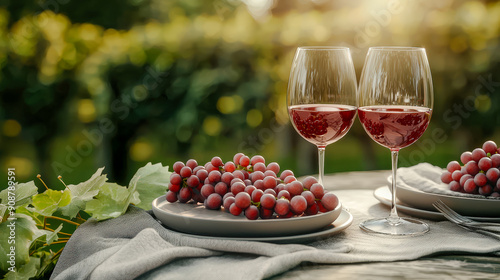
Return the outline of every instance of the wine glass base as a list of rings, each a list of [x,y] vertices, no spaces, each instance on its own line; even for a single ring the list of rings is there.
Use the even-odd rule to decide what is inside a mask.
[[[425,223],[414,219],[406,218],[401,218],[395,223],[390,221],[386,218],[381,219],[375,219],[367,220],[363,222],[359,225],[361,229],[367,232],[372,233],[389,235],[394,236],[414,236],[423,234],[429,231],[429,226]]]

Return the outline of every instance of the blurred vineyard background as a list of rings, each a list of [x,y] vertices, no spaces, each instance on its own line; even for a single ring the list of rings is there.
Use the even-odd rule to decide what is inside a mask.
[[[449,161],[457,159],[461,151],[474,149],[488,139],[500,140],[500,3],[493,1],[442,0],[438,1],[374,0],[355,1],[289,0],[192,0],[188,1],[140,0],[79,1],[65,0],[30,1],[3,0],[0,9],[0,178],[5,183],[7,167],[15,167],[19,182],[33,180],[38,173],[56,189],[58,175],[62,175],[67,184],[86,180],[98,167],[105,166],[109,179],[125,185],[137,168],[150,161],[172,166],[174,161],[195,158],[202,164],[216,154],[229,161],[236,152],[263,155],[269,161],[278,161],[283,168],[291,168],[299,175],[317,173],[316,148],[298,136],[289,122],[285,102],[289,70],[296,47],[304,45],[340,45],[349,47],[359,76],[368,47],[384,45],[422,46],[426,47],[434,81],[435,103],[431,125],[420,141],[400,152],[400,166],[408,166],[424,161],[443,166]],[[357,120],[347,136],[327,148],[326,173],[390,168],[389,152],[369,139]]]

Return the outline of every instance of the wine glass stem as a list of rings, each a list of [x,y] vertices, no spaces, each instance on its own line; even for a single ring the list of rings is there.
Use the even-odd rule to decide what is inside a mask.
[[[392,195],[391,210],[390,216],[386,219],[392,224],[396,224],[398,223],[400,218],[399,217],[397,212],[396,201],[396,181],[397,175],[396,177],[397,168],[398,156],[399,150],[391,150],[392,172],[392,180],[391,191]]]
[[[319,179],[318,177],[319,184],[323,185],[324,174],[324,170],[325,152],[325,148],[327,147],[319,146],[318,147],[318,151],[319,169]]]

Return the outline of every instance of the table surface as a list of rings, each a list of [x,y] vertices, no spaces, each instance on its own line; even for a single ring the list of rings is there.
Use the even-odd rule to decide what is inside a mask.
[[[455,255],[430,257],[410,261],[368,263],[341,265],[329,265],[303,264],[285,273],[276,276],[271,279],[377,279],[492,279],[500,279],[500,258],[491,256]],[[352,189],[374,189],[387,184],[386,178],[390,175],[390,171],[364,171],[362,172],[349,172],[326,175],[324,184],[326,188],[333,191],[337,190]],[[359,224],[352,224],[351,227],[359,227]]]

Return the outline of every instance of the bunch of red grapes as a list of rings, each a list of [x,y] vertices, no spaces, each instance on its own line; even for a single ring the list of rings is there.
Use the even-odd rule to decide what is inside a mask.
[[[243,213],[249,220],[275,218],[286,218],[304,215],[314,215],[320,212],[326,212],[335,209],[339,202],[336,194],[325,192],[323,186],[312,176],[306,177],[302,182],[296,179],[293,172],[289,170],[282,171],[278,178],[280,167],[276,162],[271,162],[266,166],[264,157],[257,155],[250,158],[242,153],[237,153],[232,160],[224,163],[220,157],[214,157],[204,165],[198,165],[197,160],[191,159],[184,163],[179,161],[174,163],[166,197],[167,201],[173,203],[177,201],[184,203],[192,202],[199,203],[204,203],[205,208],[214,210],[223,209],[238,217]]]
[[[460,192],[495,197],[500,197],[500,150],[494,141],[486,141],[481,148],[475,148],[472,152],[468,151],[461,154],[460,159],[463,165],[462,167],[458,161],[451,161],[447,166],[447,170],[441,176],[441,181],[449,185],[450,190]]]

